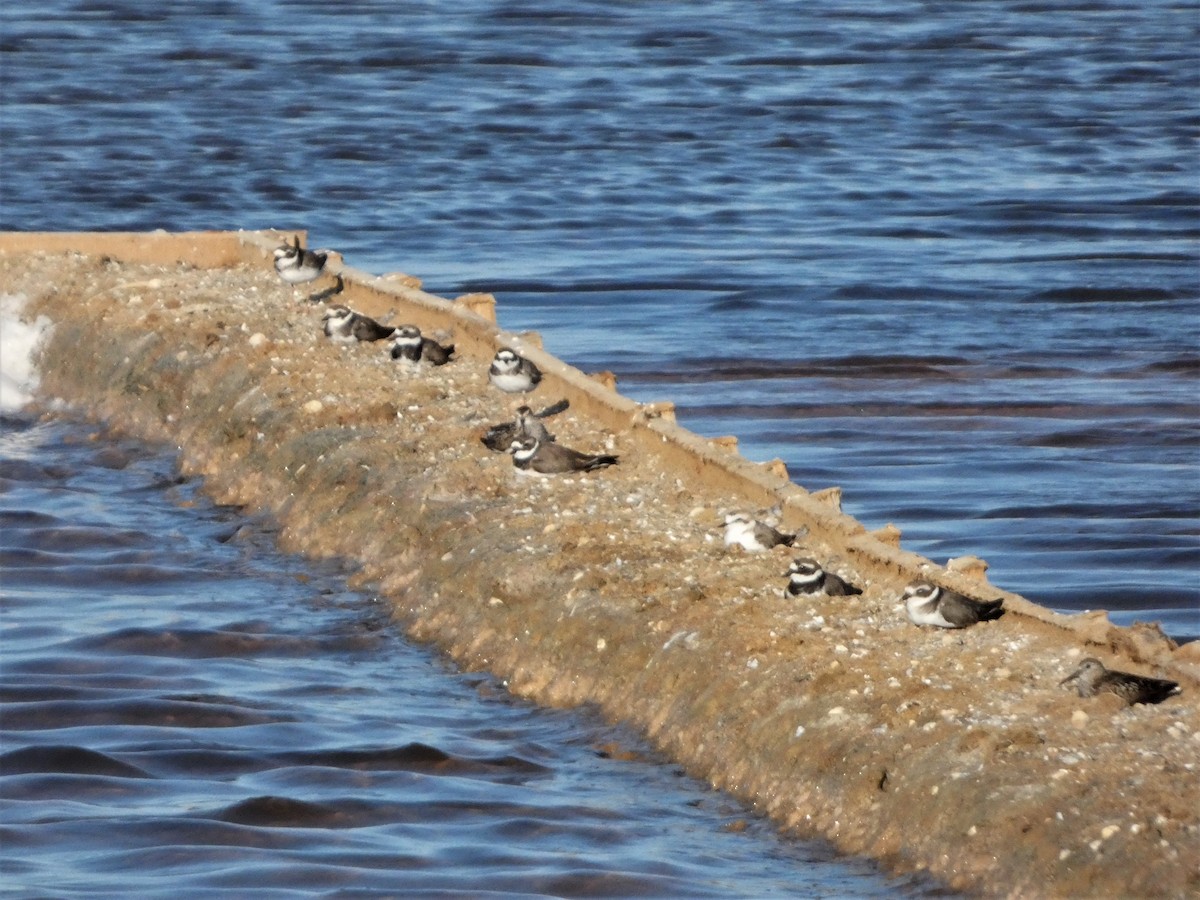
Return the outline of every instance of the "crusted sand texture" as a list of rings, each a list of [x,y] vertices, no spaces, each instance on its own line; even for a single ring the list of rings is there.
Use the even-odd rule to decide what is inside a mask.
[[[754,554],[723,548],[718,528],[723,513],[747,505],[641,450],[630,454],[628,433],[603,431],[576,406],[551,421],[560,442],[590,452],[624,453],[619,467],[552,479],[523,473],[479,443],[481,433],[527,400],[535,407],[557,400],[552,381],[530,397],[503,395],[486,382],[487,356],[468,352],[446,367],[409,369],[392,362],[383,343],[339,348],[320,335],[321,307],[299,301],[266,264],[203,270],[180,265],[133,264],[69,253],[0,255],[1,289],[29,297],[28,315],[46,314],[57,325],[42,355],[44,398],[61,397],[121,431],[179,446],[184,471],[202,475],[216,500],[268,511],[279,518],[285,549],[355,561],[358,583],[388,599],[409,634],[440,647],[464,667],[493,671],[517,694],[547,705],[597,704],[609,717],[631,723],[695,775],[744,799],[797,835],[827,837],[845,852],[874,856],[896,871],[927,870],[954,888],[988,896],[1196,896],[1200,891],[1200,691],[1184,679],[1184,694],[1157,706],[1125,707],[1110,694],[1083,700],[1057,684],[1085,655],[1147,674],[1169,674],[1121,657],[1141,640],[1136,629],[1099,648],[1042,621],[1015,614],[959,632],[911,626],[896,601],[905,582],[893,569],[850,556],[815,529],[798,549]],[[789,560],[809,554],[866,589],[862,597],[798,599],[783,594]]]

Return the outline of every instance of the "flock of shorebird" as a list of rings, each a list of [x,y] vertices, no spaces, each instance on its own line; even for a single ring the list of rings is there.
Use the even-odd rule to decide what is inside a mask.
[[[619,457],[609,454],[587,454],[559,444],[543,422],[569,407],[565,399],[535,412],[527,405],[518,406],[513,420],[492,426],[480,440],[490,451],[510,453],[516,469],[547,475],[587,472],[616,465]],[[388,326],[343,305],[332,305],[322,316],[324,334],[332,341],[345,344],[390,340],[390,357],[412,365],[442,366],[452,361],[455,348],[423,335],[416,325]],[[1002,599],[981,602],[925,580],[910,584],[898,601],[904,603],[909,620],[919,626],[958,629],[999,618],[1004,612]],[[1106,668],[1098,659],[1086,658],[1060,685],[1074,684],[1080,697],[1091,697],[1101,692],[1113,693],[1128,703],[1158,703],[1180,691],[1176,682]],[[862,594],[862,589],[822,567],[814,558],[798,557],[789,566],[786,593],[792,596],[850,596]],[[801,535],[785,533],[744,513],[732,513],[724,518],[724,542],[727,547],[738,546],[749,552],[769,551],[778,546],[791,547]],[[531,393],[543,379],[536,364],[507,347],[498,350],[488,368],[489,383],[507,394]],[[323,273],[328,254],[302,248],[298,237],[274,250],[274,267],[283,281],[294,286],[314,281]],[[339,274],[334,287],[310,296],[311,301],[327,302],[345,287]]]

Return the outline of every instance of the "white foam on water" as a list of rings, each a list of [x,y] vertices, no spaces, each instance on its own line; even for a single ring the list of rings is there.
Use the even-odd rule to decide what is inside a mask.
[[[0,294],[0,412],[17,411],[31,400],[40,380],[35,363],[36,351],[52,329],[52,322],[42,315],[31,322],[22,319],[27,300],[24,295]]]

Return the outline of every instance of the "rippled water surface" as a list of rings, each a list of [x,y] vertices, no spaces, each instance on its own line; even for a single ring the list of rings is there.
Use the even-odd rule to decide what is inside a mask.
[[[585,714],[540,710],[513,700],[486,675],[455,673],[428,652],[406,643],[373,598],[347,591],[340,573],[274,553],[269,528],[205,501],[192,482],[174,476],[171,456],[64,425],[39,425],[8,418],[0,435],[0,557],[4,571],[0,619],[0,884],[25,896],[56,897],[358,895],[423,896],[927,896],[934,890],[921,882],[885,880],[869,864],[835,859],[827,848],[783,839],[735,804],[685,777],[628,734]]]
[[[496,292],[503,326],[542,330],[552,351],[587,370],[613,369],[634,398],[677,400],[683,424],[703,434],[735,433],[750,459],[784,458],[795,480],[812,490],[842,484],[846,510],[873,527],[897,523],[909,548],[937,559],[971,553],[989,560],[993,582],[1060,609],[1113,608],[1116,620],[1158,619],[1180,639],[1200,635],[1199,541],[1200,199],[1200,4],[1170,0],[1071,2],[700,2],[681,8],[622,2],[305,3],[48,1],[8,13],[3,34],[5,184],[0,226],[19,229],[304,228],[362,268],[417,273],[434,293]]]
[[[629,396],[677,401],[681,423],[705,435],[736,434],[750,459],[781,458],[804,487],[844,486],[846,510],[872,527],[899,524],[906,547],[939,560],[968,553],[987,558],[993,582],[1059,609],[1109,608],[1120,623],[1153,618],[1180,640],[1200,636],[1200,350],[1200,4],[1165,0],[743,3],[309,2],[50,0],[6,10],[0,34],[1,227],[25,230],[300,228],[362,269],[411,271],[434,293],[496,292],[505,327],[542,330],[550,350],[587,370],[612,369]],[[43,481],[53,494],[20,502],[5,566],[6,743],[7,877],[115,889],[135,870],[158,888],[375,887],[403,868],[435,890],[462,860],[483,855],[490,885],[554,891],[561,877],[580,891],[648,893],[723,893],[752,872],[793,889],[794,849],[763,841],[750,863],[723,848],[743,842],[686,816],[731,814],[707,794],[664,800],[677,783],[659,767],[622,766],[620,787],[595,787],[609,769],[578,721],[491,699],[482,715],[496,730],[449,735],[443,712],[497,692],[487,680],[439,672],[453,698],[426,704],[404,666],[439,667],[397,640],[368,602],[292,561],[266,560],[267,536],[214,509],[153,529],[139,518],[163,489],[191,503],[191,486],[154,486],[170,469],[130,448],[79,448],[44,469],[39,456],[8,460],[8,504]],[[624,793],[634,821],[614,838],[592,790]],[[141,492],[87,474],[115,453],[119,472],[153,470]],[[687,840],[658,845],[665,807]],[[28,772],[27,743],[61,747]],[[581,769],[569,776],[556,755],[574,752]],[[869,874],[846,893],[881,890]],[[476,803],[512,811],[476,819]],[[551,798],[529,812],[529,791]]]
[[[679,7],[620,2],[313,3],[50,0],[8,12],[1,34],[5,181],[0,226],[19,229],[310,228],[314,244],[340,248],[361,269],[411,271],[437,294],[486,289],[499,295],[502,325],[542,330],[551,350],[587,370],[613,369],[634,398],[677,400],[682,423],[703,434],[735,433],[751,459],[783,458],[804,487],[844,486],[846,510],[873,527],[896,522],[910,549],[940,559],[972,552],[989,560],[993,582],[1060,609],[1113,608],[1116,620],[1158,619],[1180,639],[1200,635],[1198,371],[1200,367],[1200,153],[1200,4],[1173,0],[1038,2],[698,2]]]

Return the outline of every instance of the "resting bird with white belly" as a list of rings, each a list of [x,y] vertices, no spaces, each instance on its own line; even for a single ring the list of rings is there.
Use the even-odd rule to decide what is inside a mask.
[[[531,470],[540,474],[565,474],[579,472],[586,472],[618,464],[619,457],[607,454],[590,455],[555,443],[543,443],[530,436],[523,436],[513,440],[509,451],[513,456],[515,467],[522,470]]]
[[[801,557],[794,560],[788,569],[789,582],[787,591],[790,596],[824,594],[830,596],[842,596],[861,595],[863,590],[846,581],[834,573],[827,572],[813,558]]]
[[[390,349],[390,358],[415,363],[425,362],[435,366],[441,366],[450,362],[455,349],[454,344],[444,345],[423,335],[418,327],[413,325],[402,325],[395,329],[393,342]]]
[[[776,546],[792,546],[798,534],[782,532],[763,522],[757,520],[745,513],[731,513],[726,516],[724,522],[724,542],[726,546],[740,546],[748,552],[761,552],[769,550]]]
[[[531,391],[542,381],[542,374],[536,365],[509,348],[505,347],[500,349],[495,355],[489,369],[489,381],[498,388],[508,393],[522,393]]]
[[[920,581],[910,585],[900,599],[905,605],[909,619],[916,625],[929,625],[944,628],[963,628],[988,620],[999,618],[1004,612],[1002,599],[987,601],[978,601],[929,582]]]
[[[323,315],[324,334],[336,343],[349,344],[382,340],[393,335],[395,328],[382,325],[370,317],[356,312],[345,306],[340,305],[329,308]]]
[[[294,236],[294,244],[283,244],[274,251],[274,266],[279,276],[284,282],[294,285],[313,281],[321,275],[327,260],[327,252],[307,250],[301,247],[298,236]]]

